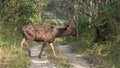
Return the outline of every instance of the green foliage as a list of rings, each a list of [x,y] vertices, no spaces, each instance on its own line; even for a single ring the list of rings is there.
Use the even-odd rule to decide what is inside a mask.
[[[43,18],[42,22],[44,23],[41,24],[46,25],[55,26],[57,24],[51,20],[52,19],[48,17],[45,13],[44,11],[42,14],[42,20]]]
[[[113,67],[118,68],[120,67],[119,63],[120,63],[119,57],[120,58],[119,52],[120,48],[119,44],[120,44],[119,42],[120,28],[119,24],[120,20],[117,20],[120,18],[119,14],[120,16],[120,10],[118,9],[120,4],[114,3],[110,5],[103,3],[102,3],[99,8],[98,11],[98,16],[95,20],[93,17],[92,23],[88,23],[86,17],[81,19],[80,20],[79,22],[80,28],[78,28],[79,30],[79,37],[77,42],[74,41],[71,46],[70,46],[73,52],[75,52],[83,54],[90,62],[90,63],[94,63],[97,67],[109,68]],[[96,26],[97,27],[102,25],[107,25],[106,28],[106,30],[104,34],[102,35],[105,36],[106,40],[106,41],[95,43],[92,41],[94,40],[96,31],[94,27]]]
[[[116,68],[120,68],[120,59],[119,61],[120,56],[119,54],[120,48],[119,44],[120,44],[120,19],[120,5],[119,0],[112,1],[108,0],[102,1],[104,0],[99,0],[102,2],[98,2],[97,0],[88,0],[83,1],[75,0],[76,1],[68,0],[59,1],[55,0],[36,0],[32,1],[26,0],[4,0],[2,4],[1,6],[0,4],[0,59],[2,56],[3,60],[1,61],[0,62],[0,67],[5,68],[26,68],[28,63],[25,54],[23,54],[19,53],[19,49],[18,49],[22,36],[21,30],[22,26],[29,23],[36,24],[43,24],[55,25],[54,22],[49,19],[43,12],[44,7],[48,5],[49,4],[48,8],[45,8],[51,11],[58,12],[58,13],[54,14],[59,16],[58,17],[62,19],[65,18],[67,18],[64,20],[69,21],[66,23],[77,23],[76,26],[76,30],[78,33],[77,39],[72,37],[67,37],[63,39],[59,38],[55,40],[61,43],[65,42],[64,43],[68,42],[71,44],[71,48],[73,52],[81,53],[82,54],[86,57],[88,58],[88,59],[91,63],[95,63],[95,65],[100,66],[106,68],[114,67]],[[95,27],[98,27],[102,25],[102,26],[107,25],[105,33],[102,33],[102,36],[104,36],[106,40],[107,41],[102,41],[102,44],[100,41],[96,43],[93,42],[96,32]],[[55,63],[58,62],[58,67],[63,64],[63,66],[68,67],[70,66],[65,62],[65,63],[61,61],[60,62],[56,61]],[[75,9],[75,5],[78,5],[77,9],[76,7]],[[51,7],[54,7],[53,10],[51,10]],[[78,3],[74,2],[77,1]],[[99,7],[94,7],[97,6]]]
[[[119,0],[114,1],[106,0],[108,1],[99,0],[101,1],[95,0],[84,0],[86,1],[78,0],[74,0],[74,1],[70,0],[59,1],[59,2],[56,0],[52,2],[48,8],[48,10],[52,11],[51,8],[53,6],[54,12],[59,12],[56,14],[60,14],[63,16],[59,16],[67,19],[66,20],[70,23],[77,23],[76,26],[76,30],[78,33],[77,39],[72,37],[66,37],[65,40],[62,40],[58,39],[58,41],[64,41],[72,45],[70,46],[73,52],[79,53],[84,55],[90,62],[95,64],[96,67],[111,68],[111,67],[120,68],[119,64],[120,62],[119,57],[120,59],[119,53],[120,45],[119,47],[120,41],[120,23],[119,25],[120,19],[120,4]],[[100,27],[101,26],[105,26],[105,30],[101,33],[103,38],[104,36],[105,38],[104,42],[103,40],[102,42],[100,38],[96,44],[94,41],[95,40],[97,31],[96,28]],[[73,6],[78,5],[78,7],[76,8]],[[79,3],[75,3],[75,1],[77,1]],[[73,13],[70,13],[71,12]]]
[[[99,25],[103,25],[107,24],[107,35],[106,35],[109,40],[112,40],[115,36],[119,34],[119,26],[120,28],[119,24],[120,26],[118,18],[120,18],[119,14],[120,15],[119,11],[120,12],[119,8],[119,4],[113,3],[112,5],[108,5],[104,4],[100,6],[98,14],[99,15],[97,21],[97,23],[95,24]]]
[[[0,34],[0,58],[1,56],[0,61],[0,68],[19,68],[17,67],[22,68],[26,68],[28,63],[28,59],[24,53],[25,52],[20,52],[20,49],[18,48],[19,44],[15,41],[13,43],[13,40],[4,42],[2,41],[3,39]]]
[[[1,55],[0,53],[0,57],[2,57],[2,61],[0,58],[0,68],[27,68],[28,63],[28,59],[25,54],[25,52],[20,52],[20,43],[22,38],[22,34],[21,29],[24,25],[29,23],[32,24],[37,24],[42,23],[41,16],[42,11],[43,7],[47,5],[51,0],[37,0],[33,1],[27,0],[4,0],[0,6],[0,50],[2,53]]]

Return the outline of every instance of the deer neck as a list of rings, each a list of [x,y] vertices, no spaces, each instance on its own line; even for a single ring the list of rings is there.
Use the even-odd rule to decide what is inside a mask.
[[[68,35],[66,29],[67,28],[55,28],[54,31],[55,37],[63,37]]]

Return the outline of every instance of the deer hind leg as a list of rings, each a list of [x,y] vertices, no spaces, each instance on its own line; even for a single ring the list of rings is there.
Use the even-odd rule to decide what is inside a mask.
[[[24,44],[25,45],[27,50],[28,50],[28,55],[31,56],[31,52],[28,46],[29,44],[27,43],[30,43],[30,40],[26,40]]]
[[[23,45],[25,45],[27,50],[28,50],[28,55],[30,56],[31,55],[31,51],[29,50],[28,45],[29,41],[24,38],[23,39],[20,46],[22,52]]]
[[[53,43],[50,43],[50,46],[55,57],[57,57],[57,55],[56,55]]]
[[[46,42],[43,42],[41,50],[39,54],[39,58],[41,58],[42,53],[46,45]]]
[[[22,52],[23,45],[25,42],[25,38],[23,38],[21,42],[20,47],[20,48]]]

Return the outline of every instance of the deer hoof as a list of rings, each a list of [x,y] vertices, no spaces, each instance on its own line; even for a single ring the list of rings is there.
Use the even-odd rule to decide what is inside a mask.
[[[31,54],[28,54],[28,56],[31,56]]]
[[[39,59],[41,59],[41,56],[39,56]]]
[[[29,51],[28,56],[31,56],[31,53]]]

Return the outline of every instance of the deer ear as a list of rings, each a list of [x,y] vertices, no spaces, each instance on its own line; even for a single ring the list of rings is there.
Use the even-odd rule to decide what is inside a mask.
[[[70,25],[68,25],[65,27],[71,28],[73,27],[69,24]]]
[[[70,25],[66,25],[67,30],[68,30],[72,27]]]
[[[69,25],[66,25],[66,27],[69,27]]]
[[[65,26],[67,27],[71,27],[69,23],[68,25]]]

